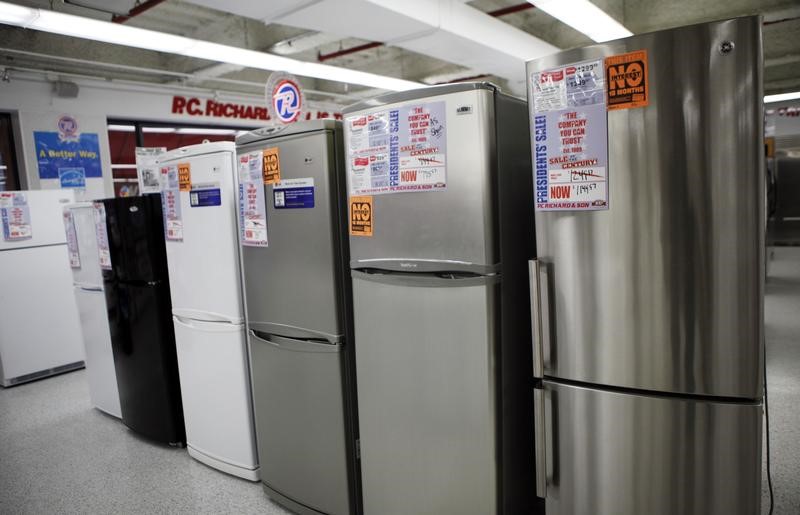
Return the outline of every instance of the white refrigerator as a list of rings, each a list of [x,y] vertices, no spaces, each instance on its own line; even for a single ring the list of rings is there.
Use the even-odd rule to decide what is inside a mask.
[[[259,467],[255,439],[245,331],[236,217],[238,205],[234,179],[235,161],[235,145],[231,142],[216,142],[186,147],[165,153],[159,159],[162,181],[168,263],[179,371],[185,421],[188,453],[197,460],[227,473],[253,481],[259,480]]]
[[[63,207],[75,201],[72,190],[32,190],[28,191],[0,192],[0,384],[6,387],[82,367],[84,358],[81,330],[74,296],[62,216]]]
[[[74,295],[78,310],[82,330],[90,397],[92,403],[96,408],[113,416],[121,418],[121,408],[111,343],[111,339],[96,235],[95,210],[92,202],[83,202],[68,206],[65,210],[65,226],[72,270]],[[71,235],[73,244],[69,243]]]

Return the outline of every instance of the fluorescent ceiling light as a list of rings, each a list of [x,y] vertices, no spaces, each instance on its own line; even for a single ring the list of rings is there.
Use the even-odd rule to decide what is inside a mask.
[[[172,133],[176,132],[176,128],[166,127],[143,127],[141,132],[148,133]]]
[[[770,103],[791,100],[800,99],[800,91],[795,91],[797,92],[792,92],[780,94],[768,95],[764,97],[764,103]]]
[[[80,38],[209,60],[271,71],[282,71],[297,75],[366,86],[386,90],[400,91],[424,87],[421,83],[318,63],[306,62],[282,56],[194,39],[180,36],[41,9],[24,7],[0,1],[0,23]]]
[[[135,126],[123,125],[116,125],[112,124],[107,126],[108,131],[133,132],[135,131]]]
[[[180,134],[205,135],[232,135],[236,134],[236,131],[232,129],[227,129],[185,128],[179,128],[176,132]]]
[[[633,33],[588,0],[529,0],[535,7],[584,34],[596,42],[603,42],[631,36]]]

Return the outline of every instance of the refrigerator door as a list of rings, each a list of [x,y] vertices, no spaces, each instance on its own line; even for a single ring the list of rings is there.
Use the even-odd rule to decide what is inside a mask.
[[[261,478],[268,491],[289,499],[304,508],[331,515],[345,515],[351,513],[348,491],[347,455],[344,418],[342,368],[342,345],[301,340],[250,332],[253,391],[260,392],[274,392],[274,395],[254,395],[256,424],[260,427],[258,443],[262,467]]]
[[[105,208],[108,237],[113,271],[103,271],[103,276],[106,281],[113,277],[122,281],[137,282],[152,282],[168,279],[162,213],[160,194],[149,194],[138,197],[126,197],[103,200]]]
[[[234,475],[252,480],[258,480],[258,461],[255,448],[249,379],[247,372],[247,361],[244,325],[215,322],[204,322],[173,316],[179,367],[187,446],[192,456],[214,467]]]
[[[269,247],[242,246],[243,273],[246,289],[246,300],[249,328],[268,333],[300,338],[321,337],[333,342],[340,341],[344,331],[342,319],[343,315],[337,287],[338,274],[337,269],[338,257],[335,243],[339,206],[336,199],[335,152],[333,130],[321,130],[258,141],[238,149],[239,153],[274,147],[279,148],[281,179],[313,178],[314,199],[312,208],[276,209],[272,185],[265,185]]]
[[[121,418],[121,408],[111,343],[109,326],[106,311],[106,303],[103,290],[98,287],[94,289],[76,286],[74,291],[82,328],[84,345],[86,356],[85,360],[89,385],[89,391],[92,404],[97,408],[116,417]]]
[[[440,271],[467,271],[482,273],[497,271],[499,260],[495,197],[495,89],[487,84],[466,84],[438,90],[441,94],[434,94],[424,89],[418,91],[415,98],[345,113],[345,148],[348,153],[346,165],[348,170],[354,165],[349,149],[353,143],[350,128],[365,115],[397,111],[405,107],[444,102],[444,120],[438,120],[446,129],[446,188],[436,191],[408,192],[372,195],[373,237],[350,236],[351,264],[352,268],[373,268],[411,272]],[[348,176],[348,191],[350,195],[360,195],[353,188],[352,179]]]
[[[74,296],[66,245],[25,248],[0,252],[0,353],[0,381],[4,387],[49,375],[54,372],[83,367],[84,356],[81,328]],[[54,214],[64,233],[60,210],[55,210]]]
[[[102,276],[99,261],[94,216],[94,209],[91,203],[72,205],[71,207],[78,243],[80,259],[80,268],[72,269],[73,281],[76,285],[88,287],[98,287],[102,285]]]
[[[30,216],[31,238],[14,241],[5,241],[1,225],[0,227],[0,252],[6,250],[60,244],[66,243],[62,214],[64,207],[75,202],[74,192],[69,189],[59,189],[55,190],[29,190],[19,191],[25,198]]]
[[[181,443],[185,441],[183,415],[173,328],[170,316],[169,294],[163,286],[133,285],[117,282],[109,282],[105,286],[109,325],[123,421],[129,428],[152,439],[167,443]]]
[[[185,162],[190,163],[192,191],[179,192],[183,225],[183,241],[166,241],[173,313],[184,318],[211,321],[243,322],[242,296],[239,263],[236,216],[237,210],[237,196],[234,184],[234,148],[231,142],[229,150],[203,154],[180,156],[159,161],[164,166]],[[201,146],[182,149],[190,153],[202,152]],[[200,195],[204,195],[212,201],[200,201]],[[174,151],[167,155],[171,157],[180,151]]]
[[[431,274],[369,274],[353,271],[357,376],[364,514],[488,515],[498,512],[498,451],[496,411],[495,314],[498,290],[497,277],[442,278]]]
[[[561,53],[528,63],[528,74],[571,63],[645,49],[648,57],[649,106],[608,111],[609,209],[604,211],[537,211],[535,217],[537,251],[540,260],[543,310],[533,314],[550,333],[542,339],[543,375],[582,382],[658,391],[754,399],[762,397],[762,366],[764,267],[764,206],[761,45],[760,18],[747,17],[642,35]],[[734,51],[723,53],[723,43],[734,42]]]
[[[579,387],[544,381],[542,390],[534,390],[537,423],[545,426],[539,429],[544,438],[537,441],[537,456],[545,457],[537,472],[547,480],[538,493],[545,496],[547,515],[591,514],[596,515],[750,515],[761,511],[761,438],[762,408],[761,404],[713,402],[670,396],[648,396]]]

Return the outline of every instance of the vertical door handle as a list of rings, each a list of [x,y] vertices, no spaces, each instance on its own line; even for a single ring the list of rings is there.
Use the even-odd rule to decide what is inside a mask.
[[[549,367],[550,325],[550,307],[548,270],[546,265],[537,259],[529,261],[529,272],[530,294],[531,313],[533,344],[533,376],[539,378],[543,378],[545,369]]]
[[[535,471],[536,495],[541,498],[546,498],[547,471],[546,454],[545,409],[544,390],[541,388],[534,388],[534,428],[535,432],[534,436],[535,442]]]

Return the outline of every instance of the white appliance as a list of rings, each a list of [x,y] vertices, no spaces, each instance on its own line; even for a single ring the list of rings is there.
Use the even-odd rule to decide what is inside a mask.
[[[259,480],[259,467],[255,441],[244,319],[237,231],[237,193],[234,180],[235,162],[235,145],[231,142],[216,142],[186,147],[165,153],[158,160],[163,175],[168,170],[174,178],[179,170],[184,191],[170,188],[168,179],[164,187],[165,215],[168,219],[167,250],[173,315],[188,451],[195,459],[227,473],[254,481]],[[170,207],[171,194],[178,205]]]
[[[121,419],[121,409],[111,342],[103,282],[98,253],[93,203],[88,202],[72,204],[68,208],[72,215],[72,223],[75,229],[78,259],[77,266],[72,267],[74,295],[78,310],[82,329],[90,396],[92,404],[98,409]]]
[[[30,238],[14,240],[6,236],[0,227],[0,384],[6,387],[82,367],[84,358],[81,329],[74,296],[62,216],[63,207],[76,201],[72,190],[34,190],[30,191],[8,192],[16,195],[14,199],[3,197],[2,202],[14,203],[28,213],[24,217],[30,230]]]

